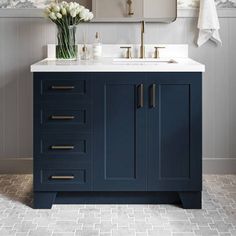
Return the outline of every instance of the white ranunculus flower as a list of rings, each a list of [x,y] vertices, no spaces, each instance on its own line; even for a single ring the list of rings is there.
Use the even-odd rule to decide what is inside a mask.
[[[71,17],[74,18],[76,17],[76,10],[74,9],[73,8],[70,12]]]
[[[54,3],[52,3],[48,6],[52,9],[57,5]]]
[[[62,7],[61,10],[61,14],[63,15],[67,15],[67,13],[66,8]]]
[[[77,2],[74,2],[74,8],[77,8],[79,5]]]
[[[56,4],[53,8],[54,13],[55,12],[59,12],[60,11],[60,7],[57,5]]]
[[[87,12],[86,16],[84,20],[84,21],[88,21],[91,20],[91,12]]]
[[[58,13],[56,13],[56,17],[59,19],[63,18],[62,17],[62,13],[61,15],[58,11]]]
[[[56,20],[57,18],[54,12],[51,12],[49,15],[49,16],[52,20]]]
[[[80,7],[76,7],[78,8],[76,10],[78,15],[81,11],[84,11],[82,10],[86,8],[82,6],[78,6]]]
[[[92,12],[89,12],[89,20],[91,20],[95,17],[94,16]]]
[[[75,7],[73,2],[70,2],[69,5],[69,10],[71,13],[72,9],[73,11]]]
[[[63,6],[67,6],[69,4],[65,1],[62,1],[61,4]]]
[[[79,6],[76,7],[76,11],[78,15],[84,8],[84,7],[79,5]]]
[[[89,10],[85,8],[85,9],[82,10],[79,15],[81,19],[86,21],[88,17]]]

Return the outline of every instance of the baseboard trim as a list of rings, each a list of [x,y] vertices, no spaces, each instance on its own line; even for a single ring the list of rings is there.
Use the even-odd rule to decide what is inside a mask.
[[[31,174],[33,169],[33,162],[32,158],[10,158],[6,159],[6,158],[4,159],[0,159],[0,174]]]
[[[203,173],[208,174],[236,174],[236,158],[204,158],[203,161]]]
[[[236,158],[204,158],[203,161],[203,173],[206,174],[236,174]],[[31,174],[33,169],[33,160],[30,158],[10,158],[8,159],[0,159],[0,174]]]

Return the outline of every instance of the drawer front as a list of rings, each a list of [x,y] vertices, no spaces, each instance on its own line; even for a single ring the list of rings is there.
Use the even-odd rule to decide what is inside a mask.
[[[55,160],[70,160],[72,159],[78,161],[89,161],[91,157],[91,139],[90,134],[53,134],[49,133],[51,134],[44,134],[39,137],[39,141],[35,140],[35,158],[47,158]]]
[[[57,169],[51,168],[50,167],[38,169],[38,171],[36,170],[34,174],[34,190],[37,191],[89,191],[91,188],[91,178],[90,167],[87,165],[82,164],[78,164],[73,168],[64,169],[66,168]]]
[[[80,105],[72,107],[66,108],[61,107],[57,106],[53,106],[43,105],[44,106],[39,106],[35,110],[35,121],[39,121],[37,125],[41,128],[39,129],[44,129],[51,132],[51,131],[56,132],[62,132],[60,131],[65,130],[68,132],[90,132],[91,130],[91,118],[90,109],[89,105],[83,105],[85,106]]]
[[[87,73],[34,73],[34,91],[38,98],[48,100],[57,98],[62,100],[60,101],[64,101],[64,99],[80,99],[78,101],[90,101],[90,94],[91,89],[90,82],[90,75]]]

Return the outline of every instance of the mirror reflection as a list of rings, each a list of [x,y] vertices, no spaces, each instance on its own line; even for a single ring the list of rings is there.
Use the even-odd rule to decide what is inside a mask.
[[[151,22],[164,22],[169,23],[175,20],[177,16],[177,0],[81,0],[80,3],[81,4],[92,10],[95,16],[94,21],[103,22],[135,22],[144,20]]]

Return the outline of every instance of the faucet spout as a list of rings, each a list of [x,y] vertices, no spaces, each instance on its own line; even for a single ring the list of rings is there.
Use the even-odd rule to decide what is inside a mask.
[[[141,39],[140,54],[140,58],[145,58],[145,48],[144,41],[145,27],[145,21],[141,21]]]

